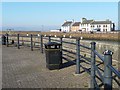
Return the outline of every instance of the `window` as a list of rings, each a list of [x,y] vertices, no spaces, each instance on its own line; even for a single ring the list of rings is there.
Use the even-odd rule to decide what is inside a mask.
[[[105,27],[105,25],[102,26]]]
[[[106,26],[107,28],[107,25]]]
[[[101,27],[101,25],[98,26]]]

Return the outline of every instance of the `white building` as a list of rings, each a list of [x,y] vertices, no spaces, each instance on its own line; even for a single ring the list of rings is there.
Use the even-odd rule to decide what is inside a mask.
[[[62,30],[60,29],[56,29],[54,30],[50,30],[50,32],[60,32]]]
[[[80,30],[85,32],[90,31],[99,31],[103,32],[108,31],[113,31],[115,28],[114,22],[113,24],[112,21],[107,20],[103,21],[100,21],[88,20],[86,18],[82,18],[80,26]]]
[[[85,18],[83,18],[81,19],[80,30],[85,32],[90,31],[91,31],[91,23],[95,20],[88,20]]]
[[[71,31],[71,27],[74,21],[67,21],[65,20],[63,25],[61,27],[61,31],[64,32],[70,32]]]

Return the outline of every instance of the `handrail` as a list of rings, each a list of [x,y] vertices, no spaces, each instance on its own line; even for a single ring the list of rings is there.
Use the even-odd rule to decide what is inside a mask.
[[[91,48],[87,46],[85,46],[81,44],[78,46],[80,46],[87,49],[91,50]]]
[[[97,52],[95,48],[96,47],[95,44],[97,43],[93,42],[91,43],[91,47],[84,45],[80,44],[80,39],[78,38],[73,38],[76,39],[76,43],[74,42],[66,41],[64,40],[63,42],[62,38],[68,38],[66,37],[60,37],[48,36],[38,35],[40,36],[35,35],[26,35],[28,36],[22,35],[10,35],[6,34],[7,40],[6,38],[7,44],[6,44],[8,47],[9,41],[8,43],[9,38],[7,37],[12,36],[16,36],[17,38],[17,46],[19,50],[20,42],[20,41],[27,42],[31,42],[31,45],[30,46],[32,51],[34,46],[33,45],[35,42],[33,39],[34,37],[38,38],[40,37],[40,42],[36,42],[37,43],[40,43],[40,47],[37,48],[40,48],[42,54],[43,52],[43,44],[44,44],[46,43],[42,40],[45,39],[49,41],[47,42],[56,41],[62,43],[60,44],[65,43],[75,45],[76,45],[76,49],[73,49],[77,51],[75,52],[73,52],[69,50],[61,48],[62,51],[70,53],[70,55],[72,54],[76,55],[76,58],[74,57],[76,61],[73,60],[72,62],[76,64],[76,70],[77,74],[80,74],[80,67],[81,67],[85,70],[87,71],[86,68],[85,68],[81,65],[80,64],[81,61],[80,60],[84,59],[85,63],[87,60],[91,65],[91,69],[87,70],[91,73],[92,78],[91,81],[92,81],[91,83],[91,87],[95,88],[99,88],[99,85],[98,87],[97,82],[95,78],[100,78],[100,81],[105,85],[105,84],[109,84],[109,86],[112,86],[112,74],[109,74],[113,72],[114,74],[120,78],[120,72],[113,67],[112,64],[112,52],[108,50],[107,49],[104,53],[104,57]],[[85,48],[89,50],[91,50],[91,59],[88,58],[83,56],[84,55],[80,54],[81,47]],[[95,64],[96,60],[96,55],[102,62],[100,63],[103,63],[105,65],[104,70],[104,77],[100,71],[99,65],[97,65]],[[19,40],[20,37],[23,37],[30,38],[30,40]],[[64,56],[63,58],[64,54],[62,54],[62,58],[68,61],[72,61],[71,60],[65,57]],[[55,38],[60,38],[58,39],[53,39]],[[94,73],[97,72],[97,75]],[[103,86],[105,87],[107,86]],[[89,71],[90,70],[92,71]]]
[[[51,39],[51,40],[60,42],[60,40]]]
[[[95,67],[97,71],[97,72],[100,77],[103,83],[104,81],[104,79],[101,73],[96,65],[95,66]]]
[[[93,51],[100,59],[101,60],[104,62],[104,58],[95,50]]]
[[[120,79],[120,72],[116,70],[113,66],[109,65],[108,66],[114,74],[116,74]]]
[[[62,49],[62,51],[63,51],[76,55],[76,53],[74,52],[68,51],[70,50]]]
[[[64,41],[61,41],[64,43],[76,45],[76,43]]]

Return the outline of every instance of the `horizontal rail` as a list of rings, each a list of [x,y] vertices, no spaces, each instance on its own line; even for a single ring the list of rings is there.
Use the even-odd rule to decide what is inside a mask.
[[[60,40],[51,39],[51,40],[60,42]]]
[[[83,56],[84,55],[80,55],[81,57],[82,58],[88,61],[89,62],[91,62],[91,59],[88,58]]]
[[[73,61],[65,57],[62,57],[62,59],[66,59],[64,60],[72,62],[75,64],[76,64],[76,61]]]
[[[76,43],[69,42],[65,41],[61,41],[64,43],[76,45]]]
[[[35,43],[39,43],[41,42],[32,41]]]
[[[72,55],[66,54],[62,54],[65,56],[69,57],[73,59],[74,59],[76,58]]]
[[[94,82],[97,89],[95,90],[99,90],[99,87],[95,78]],[[94,90],[94,89],[93,88],[93,90]]]
[[[92,50],[91,49],[91,48],[87,46],[85,46],[81,44],[79,46],[83,47],[84,48]]]
[[[102,82],[104,82],[104,79],[102,78],[104,78],[99,70],[99,69],[95,64],[95,67],[100,78],[101,78]]]
[[[101,60],[104,62],[104,58],[95,50],[93,51],[100,59]]]
[[[74,52],[68,51],[70,50],[62,49],[62,51],[63,51],[76,55],[76,53]]]
[[[17,35],[16,35],[10,35],[8,36],[17,37]]]
[[[116,70],[113,66],[109,65],[108,66],[114,74],[116,74],[120,79],[120,72]]]
[[[48,39],[48,37],[43,37],[43,39]]]

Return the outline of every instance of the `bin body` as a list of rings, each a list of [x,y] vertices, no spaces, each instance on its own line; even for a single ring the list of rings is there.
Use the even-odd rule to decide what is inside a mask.
[[[61,69],[60,68],[62,64],[62,60],[61,49],[60,51],[61,44],[59,44],[54,42],[50,42],[46,44],[45,45],[46,60],[46,67],[51,70],[57,69]]]
[[[2,45],[6,45],[6,39],[5,35],[2,35]]]

